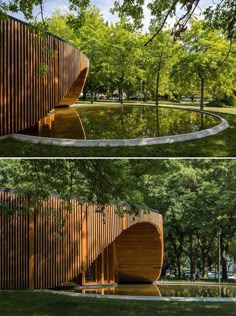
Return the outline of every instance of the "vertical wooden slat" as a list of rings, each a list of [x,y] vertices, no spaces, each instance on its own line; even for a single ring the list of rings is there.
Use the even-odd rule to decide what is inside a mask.
[[[34,279],[35,271],[34,258],[35,250],[34,246],[35,234],[34,215],[34,213],[32,209],[29,214],[29,288],[33,289],[35,286]]]
[[[82,284],[84,285],[86,282],[85,278],[85,274],[87,267],[87,205],[83,205],[82,208],[82,228],[81,226],[82,230]]]
[[[114,249],[115,245],[114,242],[108,246],[108,283],[114,283],[114,273],[115,269],[114,264]]]
[[[104,282],[104,276],[107,282],[114,282],[115,260],[115,240],[124,229],[143,221],[154,223],[160,230],[161,238],[159,242],[162,248],[158,251],[163,254],[163,245],[162,220],[160,215],[152,213],[146,215],[141,212],[140,216],[133,220],[132,216],[126,216],[124,220],[114,213],[114,206],[107,207],[105,219],[106,223],[103,222],[103,214],[96,212],[96,206],[89,206],[88,210],[85,204],[81,206],[76,202],[72,200],[72,214],[65,213],[65,206],[59,198],[51,198],[43,203],[38,214],[34,216],[32,211],[27,215],[21,214],[20,207],[15,205],[25,205],[26,209],[31,208],[27,199],[7,192],[0,192],[0,200],[7,202],[10,208],[17,211],[11,216],[0,215],[0,288],[45,288],[57,286],[74,278],[82,272],[82,283],[86,283],[85,276],[85,270],[96,261],[96,267],[98,282]],[[62,221],[66,214],[68,215],[63,228],[63,233],[61,238],[57,242],[55,239],[55,233],[60,232],[60,226],[55,223]],[[54,207],[56,211],[56,219],[52,215]],[[160,257],[160,266],[162,261],[162,257]],[[63,213],[59,209],[64,209]]]

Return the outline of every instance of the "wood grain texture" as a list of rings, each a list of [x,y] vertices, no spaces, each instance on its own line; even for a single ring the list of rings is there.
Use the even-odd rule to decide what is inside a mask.
[[[19,132],[34,125],[54,108],[62,104],[68,106],[74,103],[79,97],[83,89],[88,74],[89,64],[88,58],[78,49],[49,33],[45,40],[29,30],[27,24],[13,18],[11,18],[6,21],[0,21],[0,136]],[[42,65],[48,65],[48,72],[43,76],[39,73]]]
[[[144,214],[143,212],[137,217],[126,215],[124,220],[115,213],[115,207],[111,205],[106,207],[104,213],[96,212],[97,205],[80,204],[77,200],[71,200],[69,211],[68,203],[56,197],[52,197],[45,201],[38,201],[33,206],[29,196],[19,196],[13,191],[1,190],[0,195],[0,289],[34,288],[38,289],[55,287],[72,280],[78,280],[82,284],[86,284],[86,271],[92,269],[96,275],[96,283],[113,283],[115,279],[120,282],[153,282],[159,277],[163,258],[163,229],[162,216],[157,213]]]
[[[117,282],[120,283],[151,283],[159,278],[161,272],[163,256],[163,238],[158,226],[153,223],[147,222],[139,223],[132,226],[125,231],[115,240],[116,254],[116,266],[115,266]]]

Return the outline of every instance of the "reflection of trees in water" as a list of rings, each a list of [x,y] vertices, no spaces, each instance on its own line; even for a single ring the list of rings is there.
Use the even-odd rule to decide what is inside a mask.
[[[124,107],[122,104],[121,109],[121,117],[120,115],[121,119],[121,124],[124,131],[125,131],[124,116]]]
[[[160,136],[160,121],[159,110],[159,106],[154,107],[156,108],[156,135],[157,137]]]
[[[203,130],[204,128],[204,119],[205,115],[202,113],[200,114],[201,118],[200,130]]]
[[[199,285],[165,285],[157,284],[159,285],[153,284],[127,284],[123,285],[119,285],[115,287],[108,288],[104,288],[92,289],[88,290],[88,293],[105,294],[123,295],[146,296],[160,296],[164,297],[168,296],[177,297],[236,297],[236,287],[217,286],[213,286],[205,285],[207,286]]]
[[[89,139],[108,139],[146,137],[156,137],[160,136],[181,134],[198,131],[216,125],[216,119],[213,118],[204,114],[182,110],[143,106],[122,106],[117,108],[112,107],[94,108],[82,108],[78,109],[80,116]]]
[[[195,297],[236,297],[236,287],[224,286],[207,286],[198,285],[200,286],[189,285],[191,286],[183,285],[158,285],[160,291],[162,296],[166,296]]]

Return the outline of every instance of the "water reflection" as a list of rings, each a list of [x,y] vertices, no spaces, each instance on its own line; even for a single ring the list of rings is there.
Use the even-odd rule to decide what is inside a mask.
[[[166,285],[158,284],[158,286],[154,284],[129,284],[125,285],[119,285],[115,287],[107,288],[90,288],[75,290],[71,291],[76,292],[90,294],[124,295],[139,296],[152,296],[175,297],[236,297],[236,286],[232,286],[202,285],[185,285],[187,284],[179,285]]]
[[[174,135],[195,132],[215,126],[219,123],[218,119],[208,115],[200,113],[178,109],[143,106],[107,106],[79,106],[74,108],[56,109],[54,114],[50,115],[43,119],[30,129],[21,132],[24,134],[48,137],[82,139],[119,139],[142,138],[164,136]]]
[[[236,286],[226,286],[220,285],[222,286],[214,285],[158,285],[159,288],[161,292],[162,296],[184,297],[236,297]]]

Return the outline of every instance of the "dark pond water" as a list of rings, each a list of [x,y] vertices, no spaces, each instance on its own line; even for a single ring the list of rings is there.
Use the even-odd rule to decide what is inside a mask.
[[[92,288],[80,290],[71,290],[71,291],[80,293],[95,294],[123,295],[140,296],[161,296],[165,297],[169,296],[174,297],[236,297],[236,286],[203,285],[162,285],[158,284],[158,286],[153,284],[142,284],[138,285],[137,284],[133,285],[118,285],[117,287],[107,288]]]
[[[219,124],[219,120],[208,115],[185,110],[169,108],[157,108],[149,106],[116,106],[112,105],[94,106],[86,105],[88,106],[80,106],[72,108],[56,109],[52,115],[44,118],[33,127],[27,130],[22,131],[23,134],[33,135],[47,137],[80,139],[120,139],[143,138],[174,135],[195,132],[215,126]]]

